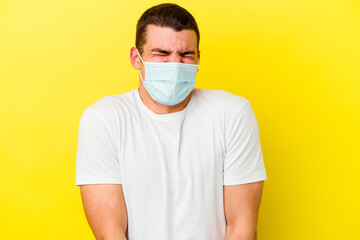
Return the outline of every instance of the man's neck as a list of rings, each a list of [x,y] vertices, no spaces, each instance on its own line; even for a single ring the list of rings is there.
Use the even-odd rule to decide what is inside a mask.
[[[159,103],[152,99],[150,95],[146,90],[144,86],[140,83],[140,85],[138,89],[139,94],[142,101],[146,107],[155,113],[160,114],[165,114],[177,112],[182,111],[187,106],[191,99],[192,92],[189,94],[185,100],[178,104],[173,106],[166,106]]]

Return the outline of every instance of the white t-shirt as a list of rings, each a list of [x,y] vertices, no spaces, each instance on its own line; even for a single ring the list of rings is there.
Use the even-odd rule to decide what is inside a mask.
[[[223,185],[233,185],[259,181],[267,179],[260,143],[258,125],[253,111],[248,100],[224,91],[195,89],[187,106],[183,111],[167,114],[157,114],[148,109],[143,103],[137,89],[123,94],[104,97],[85,110],[80,121],[76,169],[76,185],[91,184],[122,184],[128,215],[128,240],[223,240],[225,235],[226,224],[223,203]]]

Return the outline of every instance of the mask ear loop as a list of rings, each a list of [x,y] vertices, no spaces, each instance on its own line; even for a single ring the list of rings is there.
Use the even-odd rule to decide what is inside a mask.
[[[145,65],[143,60],[140,54],[139,53],[138,49],[136,47],[136,50],[140,59],[143,63]],[[144,81],[142,77],[141,71],[139,69],[140,77],[141,79],[144,84]]]

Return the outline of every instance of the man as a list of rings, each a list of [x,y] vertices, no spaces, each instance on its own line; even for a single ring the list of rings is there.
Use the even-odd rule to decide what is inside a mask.
[[[104,97],[86,109],[80,120],[76,175],[76,183],[80,187],[85,213],[96,239],[163,240],[233,240],[237,239],[250,240],[256,239],[256,226],[263,185],[266,175],[260,144],[258,128],[255,116],[248,101],[243,98],[223,91],[194,89],[200,56],[199,47],[199,32],[196,22],[189,12],[175,4],[160,4],[147,10],[138,21],[136,36],[136,47],[131,48],[130,57],[133,67],[139,71],[139,88],[128,93]]]

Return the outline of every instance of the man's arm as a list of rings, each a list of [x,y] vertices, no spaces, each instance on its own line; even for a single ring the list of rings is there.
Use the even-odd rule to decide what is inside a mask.
[[[97,240],[126,240],[127,222],[127,214],[126,205],[121,184],[92,184],[90,185],[81,185],[80,188],[85,213],[89,224]]]
[[[224,185],[224,207],[227,225],[226,230],[225,240],[257,240],[256,232],[257,222],[263,186],[263,181],[237,185]]]

